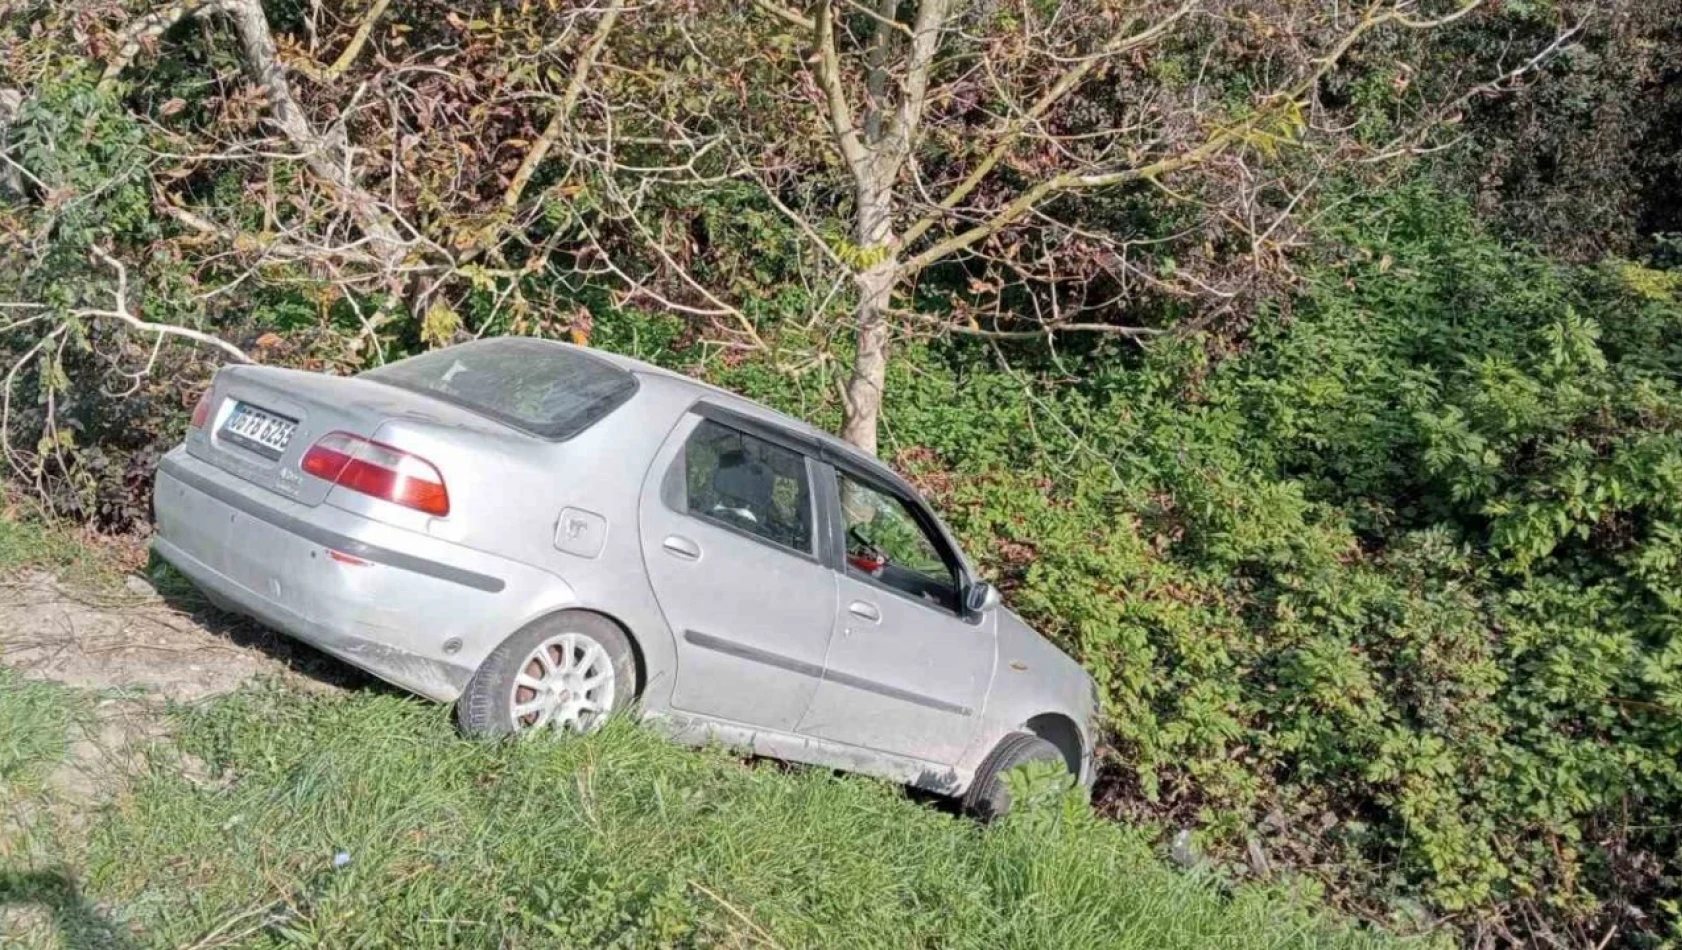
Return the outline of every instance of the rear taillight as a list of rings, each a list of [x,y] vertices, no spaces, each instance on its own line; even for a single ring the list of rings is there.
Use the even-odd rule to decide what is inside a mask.
[[[191,428],[202,429],[208,424],[212,403],[211,390],[207,389],[200,397],[193,409],[190,421]]]
[[[446,516],[449,511],[449,498],[443,479],[435,466],[420,457],[348,433],[334,432],[323,437],[312,446],[302,459],[301,468],[307,473],[344,488],[438,516]]]

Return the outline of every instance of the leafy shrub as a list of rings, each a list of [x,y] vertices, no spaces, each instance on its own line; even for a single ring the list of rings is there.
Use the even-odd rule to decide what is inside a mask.
[[[151,477],[159,457],[182,438],[190,409],[220,361],[217,351],[161,340],[151,334],[133,331],[110,314],[119,304],[140,320],[210,331],[267,359],[315,368],[354,368],[331,356],[346,352],[347,328],[360,326],[345,306],[323,307],[313,298],[318,286],[306,276],[282,291],[246,287],[239,275],[189,268],[163,239],[181,229],[154,208],[145,171],[150,149],[169,150],[169,142],[122,107],[117,88],[100,83],[96,65],[66,58],[24,97],[0,144],[18,153],[31,171],[26,195],[0,190],[0,299],[8,304],[0,321],[0,358],[5,361],[4,456],[11,481],[60,514],[112,531],[144,530],[149,522]],[[226,176],[217,182],[233,185],[230,202],[239,196],[237,180]]]
[[[1187,830],[1233,874],[1255,875],[1278,863],[1316,867],[1362,910],[1409,926],[1430,921],[1415,899],[1471,937],[1599,942],[1609,931],[1631,945],[1657,944],[1677,922],[1673,903],[1682,886],[1677,833],[1682,807],[1682,641],[1678,641],[1678,545],[1682,540],[1681,294],[1676,274],[1625,263],[1569,267],[1489,238],[1462,204],[1415,185],[1380,198],[1350,195],[1302,294],[1261,318],[1238,353],[1220,339],[1163,340],[1141,358],[1108,344],[1068,345],[1058,353],[957,344],[911,345],[890,379],[885,449],[930,494],[1018,610],[1080,658],[1101,682],[1113,734],[1100,801],[1112,814]],[[833,412],[823,378],[796,386],[755,363],[700,366],[717,381],[811,418]]]
[[[1304,294],[1259,324],[1243,353],[1212,363],[1202,342],[1164,343],[1136,363],[1100,348],[1084,354],[1074,386],[1052,384],[1049,372],[1011,373],[985,355],[921,354],[919,382],[900,386],[889,420],[905,465],[930,489],[1024,614],[1079,655],[1103,684],[1115,742],[1103,798],[1112,812],[1187,828],[1246,875],[1277,861],[1319,865],[1374,913],[1416,920],[1411,894],[1476,933],[1599,939],[1613,927],[1633,944],[1662,939],[1682,877],[1675,826],[1682,809],[1682,642],[1677,639],[1677,519],[1682,516],[1678,329],[1682,312],[1670,275],[1627,264],[1566,268],[1486,238],[1462,206],[1417,187],[1380,200],[1353,200]]]
[[[1484,239],[1463,208],[1416,189],[1350,220],[1341,234],[1348,256],[1324,270],[1291,322],[1279,322],[1229,378],[1231,397],[1279,475],[1299,479],[1312,497],[1345,511],[1366,563],[1436,602],[1417,614],[1369,615],[1351,657],[1385,683],[1370,761],[1346,780],[1365,783],[1390,812],[1392,845],[1444,909],[1517,905],[1555,921],[1662,930],[1665,922],[1639,916],[1680,885],[1675,817],[1682,808],[1681,645],[1677,633],[1676,519],[1682,514],[1682,394],[1676,386],[1682,305],[1668,276],[1626,263],[1570,269]]]

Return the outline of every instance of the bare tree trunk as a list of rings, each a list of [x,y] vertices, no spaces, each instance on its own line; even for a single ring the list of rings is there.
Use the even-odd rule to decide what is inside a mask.
[[[890,342],[892,294],[899,277],[898,261],[892,242],[893,182],[876,180],[878,176],[870,176],[858,189],[858,206],[855,241],[868,257],[882,256],[857,272],[854,279],[859,296],[855,311],[856,350],[852,372],[845,391],[842,437],[865,452],[876,454],[878,425],[885,386]]]
[[[877,448],[877,430],[886,378],[889,347],[889,304],[896,277],[892,263],[857,274],[856,281],[861,296],[855,311],[857,323],[856,338],[857,346],[852,373],[846,388],[842,438],[863,450],[875,455]]]
[[[368,193],[356,181],[343,146],[317,133],[293,96],[261,0],[222,0],[222,7],[234,23],[244,51],[247,68],[266,91],[272,120],[301,152],[302,159],[318,177],[333,187],[337,197],[351,210],[377,254],[389,269],[398,266],[408,246],[376,197]]]
[[[827,102],[828,120],[838,148],[853,175],[856,187],[855,242],[862,258],[853,275],[859,296],[855,311],[857,353],[846,389],[842,437],[866,452],[875,454],[890,342],[893,289],[903,275],[893,230],[896,185],[920,126],[932,64],[946,16],[948,0],[919,0],[913,24],[908,27],[896,20],[897,0],[877,0],[873,12],[877,27],[867,55],[865,111],[862,131],[855,123],[846,92],[835,39],[832,0],[824,0],[811,24],[816,50],[816,78]],[[903,77],[896,97],[889,92],[896,85],[890,66],[896,48],[902,45],[908,50]],[[910,37],[908,43],[898,38],[902,31]]]
[[[320,180],[332,188],[335,196],[352,214],[366,236],[373,252],[389,272],[399,267],[411,244],[404,238],[390,212],[357,182],[342,139],[318,134],[294,96],[261,0],[177,0],[131,22],[120,34],[119,53],[107,64],[104,80],[115,80],[132,62],[146,41],[159,36],[184,19],[219,13],[229,17],[240,40],[246,68],[266,93],[270,119],[298,152],[298,156]]]
[[[19,91],[8,88],[0,88],[0,151],[8,148],[8,128],[22,106],[22,95]],[[18,166],[8,163],[0,171],[0,197],[11,197],[23,195],[23,185]]]

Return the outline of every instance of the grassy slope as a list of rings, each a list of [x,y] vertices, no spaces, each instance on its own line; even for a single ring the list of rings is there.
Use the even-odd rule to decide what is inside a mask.
[[[22,798],[35,793],[43,774],[66,756],[75,697],[66,689],[50,683],[28,681],[3,665],[5,657],[0,653],[0,814],[11,815]],[[0,581],[26,570],[48,570],[57,572],[98,574],[67,534],[45,529],[33,523],[17,521],[0,514]],[[0,860],[6,856],[5,841],[0,839]]]
[[[1245,891],[1225,901],[1204,882],[1163,867],[1133,833],[1056,804],[990,829],[941,812],[880,783],[765,765],[746,767],[726,755],[681,750],[628,723],[589,739],[488,745],[458,739],[445,710],[393,695],[366,693],[324,698],[257,690],[187,715],[180,746],[211,764],[220,781],[190,780],[166,765],[155,769],[94,840],[96,889],[119,897],[159,944],[184,944],[224,925],[264,946],[284,935],[308,945],[365,940],[372,945],[429,946],[1120,947],[1358,947],[1375,941],[1331,931],[1278,892]],[[335,872],[332,859],[342,850],[350,865]]]
[[[100,938],[109,934],[91,915],[82,913],[83,906],[69,877],[63,871],[50,819],[45,816],[43,778],[66,757],[74,718],[79,712],[73,692],[53,684],[27,681],[13,671],[0,665],[0,946],[97,948],[122,946]]]
[[[1138,835],[1057,798],[991,829],[953,816],[880,783],[681,749],[625,722],[589,739],[488,745],[460,739],[443,708],[380,690],[311,697],[270,686],[173,713],[174,734],[151,750],[149,767],[72,841],[51,839],[60,853],[0,848],[0,935],[9,909],[46,909],[25,946],[782,947],[1120,948],[1377,947],[1391,941],[1340,928],[1282,889],[1249,888],[1223,895],[1208,880],[1163,866]],[[37,779],[62,758],[71,721],[96,699],[47,684],[28,684],[0,667],[0,808],[50,792]],[[0,574],[42,566],[109,575],[67,540],[41,528],[0,521]],[[333,856],[343,851],[350,864],[335,871]]]

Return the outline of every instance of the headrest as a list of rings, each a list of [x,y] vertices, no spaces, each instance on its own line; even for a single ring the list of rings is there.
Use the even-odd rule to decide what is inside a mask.
[[[723,499],[746,504],[749,508],[769,506],[774,490],[774,476],[769,467],[760,461],[749,458],[742,450],[730,450],[721,454],[718,467],[713,474],[712,485],[714,492]]]

